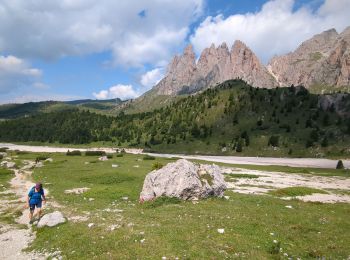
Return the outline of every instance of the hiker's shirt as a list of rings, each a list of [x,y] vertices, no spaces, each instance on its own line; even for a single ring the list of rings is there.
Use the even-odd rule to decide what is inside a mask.
[[[29,202],[29,204],[37,204],[41,202],[42,202],[42,196],[44,196],[44,189],[41,189],[41,190],[37,192],[35,191],[35,187],[33,187],[30,191],[28,195],[30,199]]]

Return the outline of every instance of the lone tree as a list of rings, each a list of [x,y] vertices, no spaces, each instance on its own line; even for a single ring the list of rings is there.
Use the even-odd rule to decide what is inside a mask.
[[[339,160],[337,164],[336,169],[344,169],[344,166],[342,160]]]

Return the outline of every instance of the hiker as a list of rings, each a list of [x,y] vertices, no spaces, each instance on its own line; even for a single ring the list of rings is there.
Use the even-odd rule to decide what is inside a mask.
[[[28,206],[30,211],[29,214],[30,224],[34,223],[33,222],[33,217],[37,214],[38,215],[38,219],[40,219],[42,212],[42,202],[45,202],[46,200],[44,193],[44,190],[41,183],[39,182],[33,187],[32,187],[28,194],[27,201],[27,208]],[[37,208],[37,210],[36,214],[34,214],[35,208]]]

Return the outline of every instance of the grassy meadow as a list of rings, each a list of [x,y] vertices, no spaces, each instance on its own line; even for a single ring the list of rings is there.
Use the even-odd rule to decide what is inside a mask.
[[[145,175],[152,170],[152,165],[157,162],[164,165],[173,159],[158,158],[154,160],[143,160],[143,156],[125,154],[122,158],[114,155],[112,159],[102,162],[95,156],[67,156],[59,153],[49,155],[54,162],[45,162],[45,167],[34,169],[33,180],[44,182],[44,187],[49,189],[48,199],[58,203],[59,208],[45,208],[46,213],[56,209],[62,211],[69,221],[56,227],[37,229],[37,238],[28,249],[49,252],[60,250],[64,259],[160,259],[164,256],[168,259],[231,259],[235,258],[264,259],[296,258],[307,259],[322,257],[336,259],[348,258],[350,254],[350,218],[350,204],[335,204],[307,203],[296,200],[286,201],[272,195],[245,195],[227,191],[228,200],[216,198],[203,200],[196,203],[162,199],[139,205],[138,200]],[[81,195],[65,194],[66,189],[86,187],[91,189]],[[17,163],[26,158],[33,160],[39,155],[33,153],[18,154]],[[81,222],[73,222],[74,218],[80,218]],[[217,229],[224,229],[224,233],[219,233]]]

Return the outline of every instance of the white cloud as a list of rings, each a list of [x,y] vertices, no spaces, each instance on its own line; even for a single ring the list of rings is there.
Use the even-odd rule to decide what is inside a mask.
[[[334,28],[339,32],[349,25],[350,0],[325,0],[318,10],[314,11],[309,7],[304,5],[298,9],[294,9],[295,0],[271,0],[265,4],[259,12],[233,15],[226,18],[221,15],[214,17],[208,16],[194,32],[190,40],[198,54],[205,48],[214,43],[218,45],[225,41],[231,46],[237,38],[243,41],[263,60],[261,61],[266,62],[274,55],[283,54],[293,50],[303,41],[322,31]]]
[[[142,86],[146,87],[147,89],[152,87],[154,86],[163,78],[164,74],[164,69],[160,68],[156,68],[147,72],[141,76],[141,81]]]
[[[189,26],[202,12],[204,0],[151,0],[147,1],[131,0],[104,0],[98,1],[84,0],[1,0],[0,5],[0,52],[10,53],[19,57],[51,59],[69,55],[82,55],[111,50],[114,64],[126,66],[140,66],[146,63],[158,65],[169,59],[175,49],[182,47],[187,36]],[[139,15],[142,11],[143,15]]]
[[[0,56],[0,93],[8,93],[14,91],[19,88],[31,86],[37,84],[42,84],[38,82],[42,74],[41,70],[34,68],[30,67],[28,63],[23,60],[11,55],[9,56]]]
[[[111,87],[107,90],[101,90],[100,92],[96,93],[94,91],[93,96],[97,99],[108,99],[119,98],[123,100],[136,98],[137,97],[141,94],[136,91],[135,91],[132,85],[126,85],[118,84],[116,85]]]

